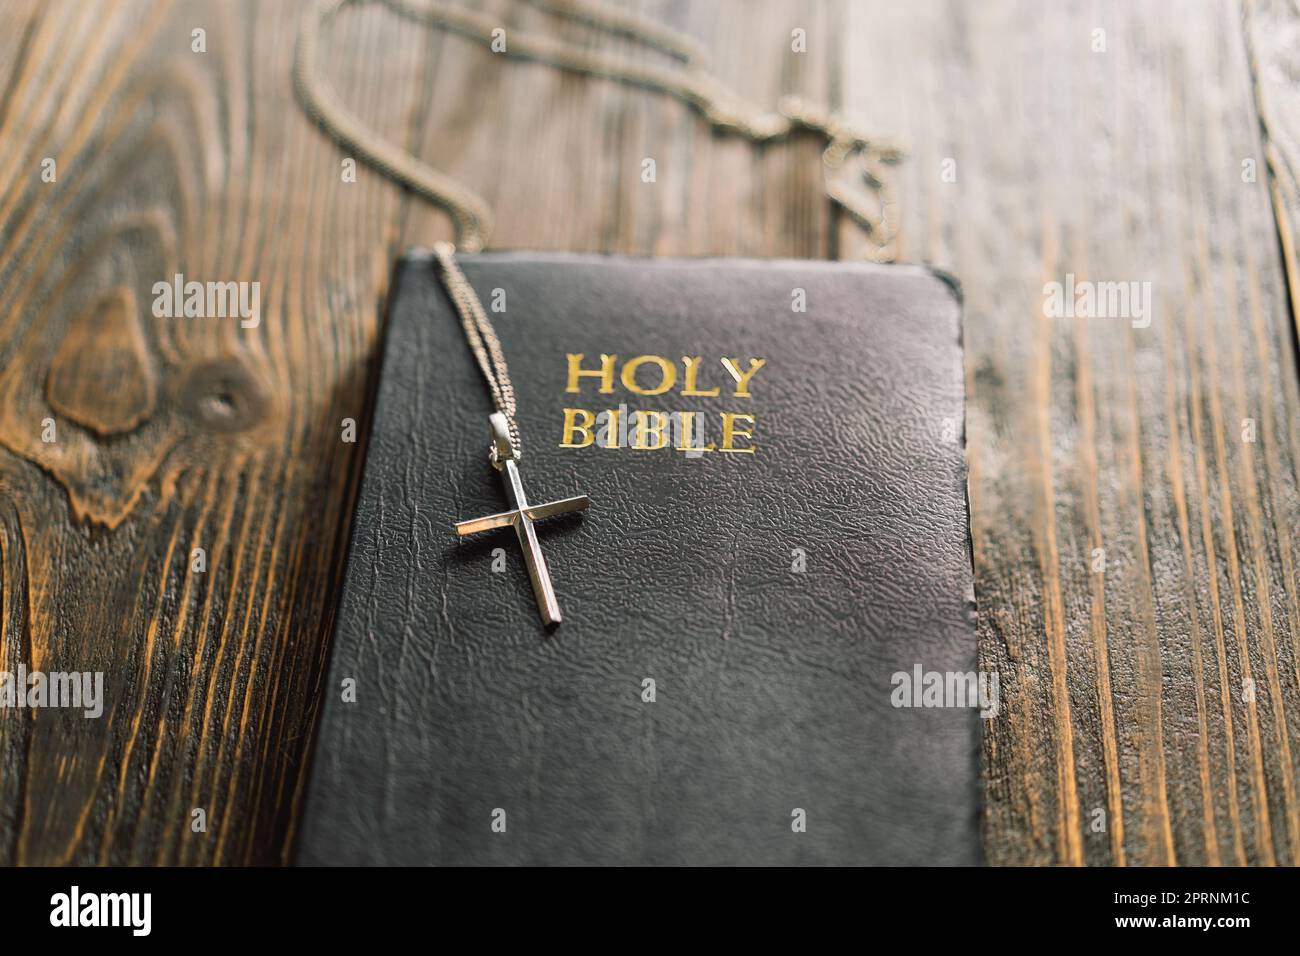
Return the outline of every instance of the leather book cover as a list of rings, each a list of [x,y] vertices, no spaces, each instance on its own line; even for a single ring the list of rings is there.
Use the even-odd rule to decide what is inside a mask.
[[[453,524],[511,508],[489,459],[491,398],[428,252],[414,251],[399,261],[390,298],[383,358],[296,855],[299,864],[970,864],[979,862],[978,721],[997,712],[997,684],[978,674],[965,483],[960,298],[948,280],[920,267],[797,261],[635,259],[571,254],[491,253],[458,257],[499,335],[518,401],[522,480],[531,504],[588,494],[591,509],[536,522],[564,619],[558,630],[543,628],[515,532],[507,527],[459,539]]]

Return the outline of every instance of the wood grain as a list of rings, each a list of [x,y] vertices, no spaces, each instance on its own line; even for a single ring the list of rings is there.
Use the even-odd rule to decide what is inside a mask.
[[[1034,4],[1009,2],[972,7],[920,3],[901,9],[849,5],[845,97],[877,126],[897,128],[913,150],[904,172],[904,254],[946,266],[962,278],[965,293],[970,491],[983,668],[999,672],[1005,711],[985,726],[986,854],[991,863],[1192,864],[1295,863],[1300,853],[1296,752],[1300,722],[1297,664],[1298,389],[1287,296],[1239,7],[1229,3],[1197,3],[1173,18],[1162,3],[1075,5],[1042,17]],[[1047,318],[1042,285],[1071,273],[1081,280],[1150,282],[1154,309],[1149,328],[1121,318]],[[1243,161],[1253,158],[1262,172],[1255,182],[1243,182]],[[956,160],[956,182],[940,178],[945,158]]]
[[[357,445],[340,441],[342,418],[363,421],[388,245],[402,203],[396,191],[368,177],[342,190],[337,155],[295,110],[287,78],[296,11],[284,4],[30,3],[4,6],[3,153],[0,160],[0,512],[5,608],[0,667],[105,671],[107,710],[98,722],[64,711],[7,711],[0,715],[0,859],[16,863],[269,862],[282,856],[313,722],[358,462]],[[192,279],[261,282],[262,321],[254,330],[229,319],[154,319],[152,284],[178,272]],[[362,10],[347,41],[355,62],[387,61],[397,73],[420,58],[419,45],[379,10]],[[355,90],[373,114],[400,126],[415,90],[384,77],[357,75]],[[57,160],[57,182],[41,181],[42,158]],[[206,53],[190,48],[195,28],[206,29]],[[206,832],[192,831],[193,809],[206,811]],[[57,442],[42,442],[42,421],[57,425]],[[195,548],[206,551],[206,571],[192,570]]]
[[[1160,2],[1071,4],[1047,16],[1030,0],[967,4],[641,1],[634,6],[701,39],[720,78],[759,104],[790,91],[843,106],[910,147],[900,174],[904,256],[954,270],[965,288],[970,489],[983,667],[1000,672],[1004,709],[985,729],[986,855],[992,863],[1295,863],[1300,852],[1300,657],[1297,653],[1300,403],[1286,269],[1294,271],[1295,136],[1285,0],[1196,3],[1174,18]],[[285,3],[15,0],[0,7],[0,668],[105,670],[110,709],[99,722],[56,711],[0,711],[0,860],[12,863],[266,863],[287,858],[318,703],[358,468],[389,262],[399,249],[450,235],[446,220],[362,167],[354,184],[341,177],[343,155],[295,107],[288,78],[298,6]],[[369,123],[483,193],[497,215],[496,247],[643,253],[852,257],[862,237],[823,200],[818,143],[805,137],[761,149],[711,133],[687,106],[638,90],[511,61],[370,4],[343,11],[323,50],[332,83]],[[153,318],[151,285],[178,272],[197,280],[261,282],[262,322]],[[1047,318],[1041,287],[1069,272],[1082,280],[1151,281],[1153,321]],[[524,3],[497,1],[502,24],[630,49]],[[362,425],[357,445],[340,440],[344,417]],[[790,52],[791,29],[807,30],[808,53]],[[657,160],[658,182],[639,181],[644,157]],[[41,182],[43,158],[57,160],[58,182]],[[193,29],[206,29],[206,53],[191,50]],[[1261,175],[1243,183],[1242,161],[1254,158]],[[190,829],[197,807],[207,810],[207,832]],[[58,441],[42,442],[43,419],[56,422]],[[194,572],[190,553],[202,547],[208,569]]]

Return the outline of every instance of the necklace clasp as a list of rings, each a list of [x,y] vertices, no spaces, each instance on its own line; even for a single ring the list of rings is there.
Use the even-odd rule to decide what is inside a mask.
[[[494,468],[500,471],[505,461],[510,460],[519,460],[520,456],[513,443],[508,420],[505,415],[499,412],[493,412],[489,418],[493,439],[489,452],[489,459]]]

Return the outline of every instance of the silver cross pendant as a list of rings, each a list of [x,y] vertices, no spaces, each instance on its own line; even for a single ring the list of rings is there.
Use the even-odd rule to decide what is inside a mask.
[[[539,505],[530,505],[527,501],[517,463],[517,458],[505,416],[494,412],[490,417],[493,435],[492,464],[501,474],[512,510],[456,523],[455,530],[461,536],[508,526],[513,527],[519,540],[542,620],[548,628],[560,624],[561,614],[547,567],[534,527],[534,522],[555,515],[586,510],[591,502],[586,495],[559,500]]]

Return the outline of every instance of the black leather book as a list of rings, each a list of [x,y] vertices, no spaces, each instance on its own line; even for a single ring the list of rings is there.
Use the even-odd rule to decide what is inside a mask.
[[[978,747],[980,712],[996,712],[996,686],[978,677],[965,486],[960,300],[949,281],[919,267],[792,261],[630,259],[566,254],[492,253],[459,258],[499,333],[518,397],[522,478],[532,503],[588,494],[591,509],[536,524],[564,617],[558,630],[543,628],[515,533],[508,527],[458,539],[453,523],[510,508],[488,459],[490,398],[429,253],[414,252],[399,262],[389,306],[384,356],[296,858],[302,864],[962,864],[978,863]]]

